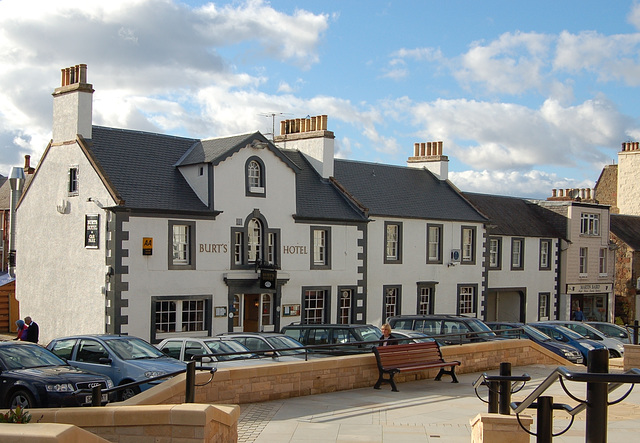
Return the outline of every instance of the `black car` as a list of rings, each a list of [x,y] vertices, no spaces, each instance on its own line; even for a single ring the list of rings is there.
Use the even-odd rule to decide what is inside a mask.
[[[444,315],[401,315],[389,317],[387,321],[393,329],[399,329],[419,331],[429,336],[438,336],[437,341],[442,345],[447,345],[489,341],[498,340],[502,339],[495,334],[484,322],[477,318],[442,314]]]
[[[0,343],[0,399],[1,407],[14,409],[18,406],[24,408],[82,406],[91,406],[91,392],[76,393],[77,390],[89,390],[98,385],[104,389],[113,388],[113,383],[108,377],[74,368],[45,348],[31,343],[7,341]],[[103,394],[102,403],[108,403],[107,394]]]
[[[569,344],[556,341],[544,333],[533,327],[522,323],[506,322],[487,322],[486,324],[500,336],[511,338],[527,338],[531,340],[571,362],[577,364],[583,364],[583,357],[580,350]]]
[[[281,332],[307,346],[344,344],[334,348],[328,347],[312,350],[316,352],[335,354],[348,354],[362,352],[370,352],[372,346],[379,344],[379,339],[382,334],[381,330],[377,326],[366,324],[307,324],[293,323],[282,328]],[[343,346],[345,344],[354,342],[371,342],[371,345],[363,345]]]

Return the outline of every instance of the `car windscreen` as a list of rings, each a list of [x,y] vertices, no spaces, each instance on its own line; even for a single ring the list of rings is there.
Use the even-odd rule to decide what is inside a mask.
[[[483,334],[477,334],[477,336],[484,337],[495,337],[496,335],[486,324],[479,320],[473,319],[469,319],[465,323],[472,331],[476,332],[480,332]]]
[[[52,366],[67,365],[64,361],[48,350],[36,345],[14,345],[12,346],[4,346],[0,347],[0,358],[8,370],[16,369],[31,368],[47,366]]]
[[[552,338],[537,329],[527,325],[522,326],[526,334],[530,336],[533,340],[542,341],[547,341],[552,340]]]
[[[251,353],[247,353],[248,349],[239,343],[232,341],[208,340],[204,342],[211,352],[212,354],[242,352],[241,354],[220,356],[215,357],[220,361],[225,361],[241,359],[246,359],[255,357],[255,354]]]
[[[374,326],[364,326],[362,327],[358,327],[357,330],[361,336],[363,341],[378,341],[382,333],[380,329]]]
[[[565,327],[561,326],[553,326],[556,328],[560,331],[567,337],[573,340],[587,340],[587,338]]]
[[[265,338],[273,348],[277,349],[292,348],[297,348],[303,346],[302,344],[289,337],[285,336],[270,336]],[[305,353],[304,349],[293,349],[295,350],[280,351],[280,354],[285,355],[299,355]]]
[[[116,338],[105,340],[106,345],[120,358],[123,360],[127,360],[144,359],[166,357],[166,355],[151,345],[140,339],[131,337],[120,337]]]

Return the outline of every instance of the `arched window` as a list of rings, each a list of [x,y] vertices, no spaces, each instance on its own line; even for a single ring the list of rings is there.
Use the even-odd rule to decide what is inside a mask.
[[[251,160],[248,165],[247,170],[248,180],[250,188],[256,188],[261,187],[261,169],[259,163],[255,160]]]
[[[257,261],[262,259],[262,243],[263,239],[262,230],[262,225],[259,219],[254,218],[249,221],[248,227],[248,263],[254,263]]]
[[[265,172],[265,166],[261,159],[256,156],[252,156],[245,162],[245,177],[246,195],[254,197],[266,197]]]

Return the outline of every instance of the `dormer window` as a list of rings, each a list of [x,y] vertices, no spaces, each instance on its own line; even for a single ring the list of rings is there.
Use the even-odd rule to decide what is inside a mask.
[[[257,157],[252,157],[247,160],[245,174],[246,178],[245,182],[246,186],[246,196],[265,197],[266,193],[265,182],[265,166],[261,159]]]

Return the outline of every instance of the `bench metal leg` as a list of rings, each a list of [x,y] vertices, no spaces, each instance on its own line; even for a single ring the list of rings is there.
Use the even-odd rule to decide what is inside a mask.
[[[450,370],[446,370],[444,367],[440,369],[439,373],[437,375],[434,380],[436,381],[440,381],[443,374],[447,374],[451,376],[452,378],[452,383],[458,383],[458,381],[457,377],[455,373],[455,368],[453,365]]]
[[[374,384],[374,389],[380,389],[380,387],[383,383],[387,383],[391,385],[392,391],[397,392],[398,392],[394,379],[394,376],[396,372],[391,372],[387,373],[389,376],[389,378],[384,378],[384,373],[380,371],[379,373],[379,377],[375,385]]]

